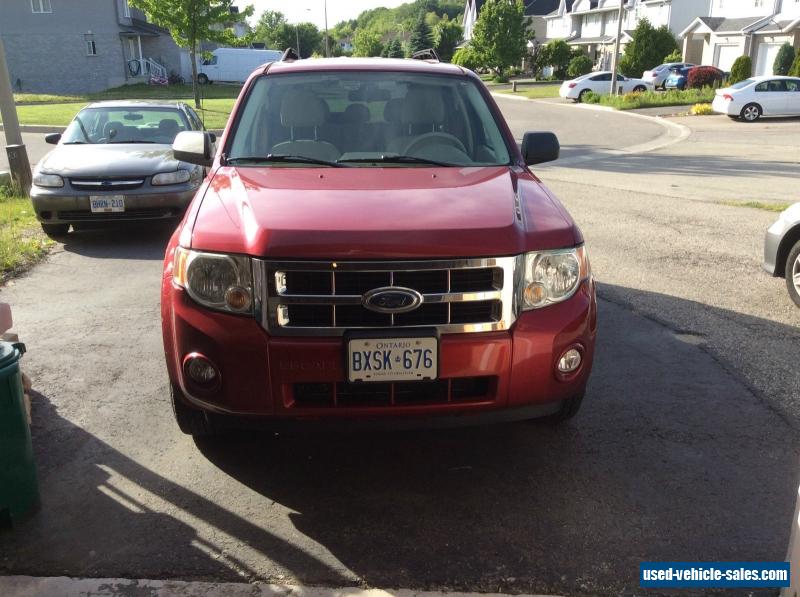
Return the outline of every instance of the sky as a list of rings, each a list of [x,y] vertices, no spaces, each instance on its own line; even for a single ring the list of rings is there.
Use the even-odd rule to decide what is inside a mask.
[[[276,10],[284,13],[289,22],[312,22],[320,28],[324,28],[324,0],[238,0],[237,4],[241,6],[251,4],[255,7],[254,22],[264,10]],[[328,26],[332,27],[338,22],[355,18],[364,10],[380,7],[394,8],[410,0],[327,0]]]

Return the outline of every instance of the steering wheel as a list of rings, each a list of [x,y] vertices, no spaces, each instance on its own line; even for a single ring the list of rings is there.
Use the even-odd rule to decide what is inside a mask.
[[[405,150],[405,154],[412,155],[414,150],[418,151],[422,148],[432,145],[449,145],[468,155],[468,151],[462,142],[456,137],[450,134],[438,132],[426,133],[418,137],[407,146]]]

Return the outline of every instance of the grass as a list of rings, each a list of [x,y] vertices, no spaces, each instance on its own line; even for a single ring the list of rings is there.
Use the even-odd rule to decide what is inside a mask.
[[[501,91],[501,93],[505,93],[517,96],[522,96],[531,99],[552,98],[559,97],[559,93],[560,85],[555,84],[551,85],[545,84],[540,85],[520,86],[515,94],[511,91]]]
[[[36,220],[31,203],[29,199],[11,195],[7,188],[0,188],[0,280],[4,281],[11,277],[24,271],[41,259],[53,243],[42,232]]]
[[[724,205],[736,207],[744,207],[758,209],[773,212],[781,212],[788,208],[792,203],[774,202],[750,201],[723,201],[722,204]]]
[[[704,89],[670,90],[663,92],[648,91],[641,93],[630,93],[622,95],[600,95],[592,93],[588,94],[584,101],[588,103],[597,104],[611,107],[618,110],[626,110],[653,107],[690,105],[712,102],[715,95],[715,90],[711,88],[702,88]]]

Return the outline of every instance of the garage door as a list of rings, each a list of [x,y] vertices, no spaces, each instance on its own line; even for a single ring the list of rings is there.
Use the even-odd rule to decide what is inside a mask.
[[[758,52],[755,73],[756,76],[760,76],[765,75],[769,76],[773,75],[773,66],[781,44],[777,43],[762,43],[759,47]]]
[[[730,71],[734,62],[741,54],[741,50],[739,45],[717,45],[715,51],[715,65],[720,69],[727,72]]]

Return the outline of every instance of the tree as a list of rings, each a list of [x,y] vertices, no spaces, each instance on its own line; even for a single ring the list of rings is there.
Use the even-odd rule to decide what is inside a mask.
[[[231,45],[235,37],[229,28],[233,23],[242,22],[253,13],[253,7],[249,6],[244,10],[234,13],[230,12],[234,0],[129,0],[132,6],[142,10],[151,22],[167,29],[178,45],[189,48],[195,106],[200,108],[200,96],[197,81],[197,54],[198,46],[201,41],[211,41]]]
[[[380,56],[384,48],[379,34],[370,30],[364,29],[358,29],[355,33],[353,40],[353,55],[359,57],[373,57]]]
[[[467,69],[475,71],[481,66],[480,58],[471,46],[466,46],[455,51],[455,52],[452,58],[452,63]]]
[[[432,35],[431,30],[425,19],[425,13],[421,11],[413,27],[408,43],[408,50],[411,55],[416,52],[428,49],[432,47]]]
[[[588,74],[592,69],[593,63],[591,59],[588,55],[583,54],[575,57],[570,60],[567,70],[567,75],[572,78],[576,78],[585,74]]]
[[[401,42],[398,38],[395,38],[387,44],[387,48],[386,55],[389,58],[403,58],[405,54],[404,53]]]
[[[483,64],[493,69],[501,78],[507,70],[513,66],[520,64],[527,51],[528,32],[524,12],[524,5],[522,0],[487,0],[481,10],[473,30],[472,46],[480,58]]]
[[[799,49],[789,72],[789,75],[795,77],[800,77],[800,49]]]
[[[554,74],[557,78],[562,78],[566,75],[566,71],[570,61],[573,57],[569,46],[564,40],[553,40],[541,48],[537,62],[540,62],[542,66],[553,66]]]
[[[731,68],[731,72],[728,83],[732,85],[746,79],[750,78],[752,75],[752,61],[750,57],[744,54],[735,60]]]
[[[434,47],[438,53],[441,60],[450,62],[456,47],[463,37],[463,27],[454,19],[452,20],[446,15],[435,27],[433,33]]]
[[[619,63],[620,70],[625,76],[640,77],[644,71],[649,70],[662,63],[665,56],[677,50],[678,46],[674,37],[666,25],[655,29],[645,17],[639,23],[634,31],[631,42],[626,46],[624,54]]]
[[[288,48],[293,48],[298,51],[301,58],[309,58],[320,49],[323,38],[322,34],[316,26],[312,23],[303,23],[295,24],[283,23],[277,29],[274,35],[274,47],[280,50],[284,50]],[[299,48],[295,47],[298,45],[299,40]]]
[[[793,61],[795,57],[795,53],[792,45],[787,42],[780,47],[773,66],[773,74],[776,75],[784,76],[788,75],[792,67]]]
[[[682,54],[680,50],[677,49],[672,52],[663,58],[663,63],[679,63],[683,61]]]
[[[266,10],[262,13],[257,22],[254,29],[255,38],[260,41],[264,42],[267,48],[280,49],[286,49],[279,46],[277,34],[281,26],[288,23],[283,13],[279,11]]]

